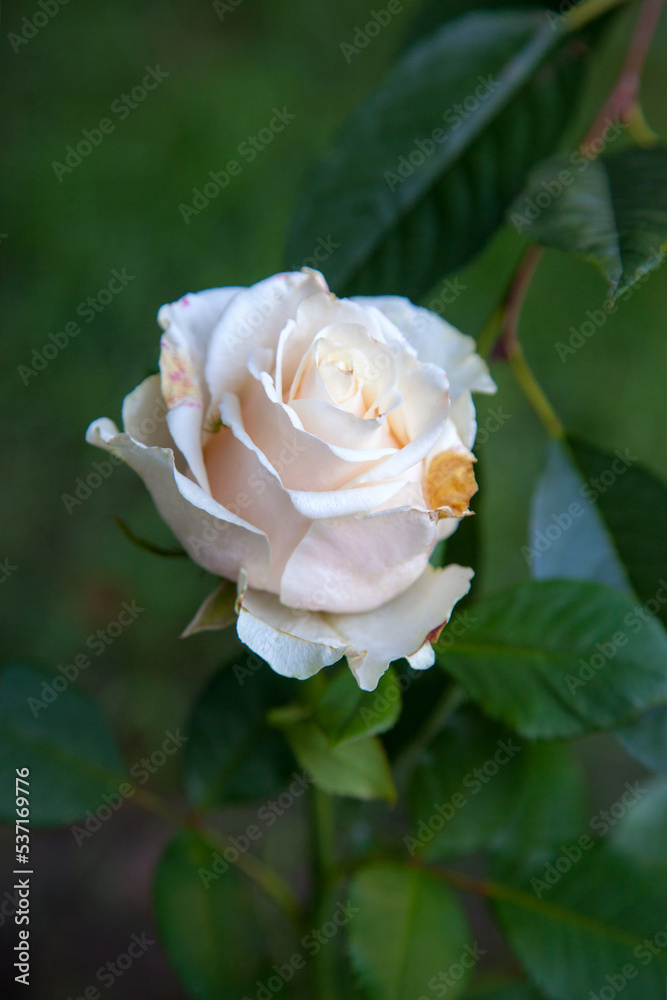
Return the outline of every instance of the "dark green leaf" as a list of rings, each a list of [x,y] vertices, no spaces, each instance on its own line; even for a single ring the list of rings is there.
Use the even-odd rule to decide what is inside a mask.
[[[401,688],[395,671],[390,667],[381,678],[375,691],[363,692],[350,669],[344,666],[328,685],[315,707],[315,719],[333,746],[362,739],[387,731],[396,723],[401,711]]]
[[[667,487],[638,464],[635,456],[627,449],[619,449],[612,455],[575,438],[570,438],[565,445],[554,441],[549,447],[547,466],[534,495],[531,520],[531,544],[525,554],[535,578],[542,579],[561,577],[596,580],[635,593],[641,602],[648,602],[647,609],[636,615],[635,628],[641,627],[642,615],[656,614],[667,622]]]
[[[649,711],[641,716],[635,723],[618,730],[615,734],[627,752],[633,756],[649,769],[659,774],[667,775],[667,706],[660,706]]]
[[[557,843],[579,831],[581,820],[581,779],[569,747],[559,744],[527,742],[468,707],[459,711],[447,727],[431,744],[415,770],[411,794],[414,816],[413,838],[428,861],[468,853],[487,847],[495,847],[506,852]],[[413,854],[418,847],[411,842],[409,849]]]
[[[472,985],[470,992],[466,994],[466,1000],[540,1000],[541,995],[536,992],[530,984],[521,982],[523,983],[514,983],[497,987],[480,987],[475,984]]]
[[[313,246],[324,235],[338,245],[324,266],[333,291],[404,294],[417,300],[444,274],[461,266],[479,250],[502,221],[504,211],[519,190],[528,169],[555,148],[569,116],[580,79],[580,50],[571,38],[553,60],[542,66],[546,56],[562,44],[562,30],[549,24],[544,11],[476,11],[446,24],[435,34],[416,44],[389,74],[379,90],[354,111],[344,125],[333,153],[323,162],[305,186],[302,201],[291,229],[287,255],[288,266],[295,266],[312,254]]]
[[[470,607],[471,622],[466,632],[437,657],[447,671],[455,677],[473,700],[479,702],[487,713],[507,723],[528,738],[556,738],[573,736],[589,730],[617,727],[667,698],[667,637],[662,626],[649,618],[640,629],[633,629],[634,604],[623,595],[600,585],[581,581],[548,581],[519,584]]]
[[[623,995],[624,1000],[657,1000],[664,996],[667,950],[654,944],[667,938],[667,893],[662,873],[635,866],[629,858],[608,848],[575,849],[575,845],[568,844],[569,859],[563,850],[512,886],[493,886],[498,912],[515,953],[538,987],[552,1000]],[[654,949],[653,954],[645,942],[650,942]]]
[[[118,792],[124,773],[112,734],[102,713],[92,701],[74,688],[63,674],[52,674],[22,665],[5,666],[0,675],[0,773],[6,776],[0,795],[0,817],[11,822],[16,818],[14,778],[16,768],[30,768],[30,823],[43,825],[71,823],[104,803],[103,793]]]
[[[510,215],[513,223],[529,238],[539,244],[577,254],[597,265],[612,286],[612,301],[629,290],[643,277],[661,264],[667,242],[667,147],[659,146],[651,149],[632,149],[592,161],[580,153],[548,160],[534,171],[524,192],[511,208]]]
[[[639,781],[634,792],[641,797],[632,802],[632,796],[626,812],[613,832],[612,837],[616,849],[635,859],[639,864],[667,868],[667,785],[664,781],[649,783]]]
[[[156,872],[154,897],[159,936],[171,962],[193,1000],[237,1000],[245,995],[254,996],[261,971],[261,944],[247,891],[232,868],[218,877],[211,878],[213,851],[195,832],[183,832],[170,842]]]
[[[465,987],[466,970],[474,966],[474,951],[466,923],[453,892],[427,873],[396,863],[371,864],[356,875],[351,886],[351,901],[359,910],[348,925],[351,957],[365,985],[377,1000],[405,1000],[426,995],[444,995],[444,987],[450,1000],[460,997]],[[445,977],[450,969],[455,972],[446,985]]]
[[[381,743],[376,736],[332,747],[323,731],[313,722],[292,722],[284,726],[283,731],[298,761],[312,776],[317,786],[327,793],[363,799],[383,799],[394,802],[396,794],[388,763]]]
[[[241,662],[225,667],[216,674],[204,690],[193,712],[185,758],[187,795],[192,804],[203,810],[227,802],[242,801],[271,795],[289,781],[295,762],[284,740],[266,721],[267,712],[276,706],[284,704],[294,693],[293,683],[277,675],[265,664],[257,658],[242,651]]]

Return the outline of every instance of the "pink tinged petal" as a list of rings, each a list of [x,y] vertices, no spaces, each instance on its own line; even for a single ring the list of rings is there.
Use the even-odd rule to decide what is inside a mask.
[[[202,487],[208,491],[208,480],[202,457],[202,439],[205,430],[202,425],[209,403],[209,397],[204,375],[204,368],[211,332],[225,307],[238,293],[238,288],[223,288],[185,296],[177,302],[163,306],[158,313],[158,321],[165,331],[161,339],[160,367],[162,392],[169,410],[167,421],[171,435],[189,464],[191,470]]]
[[[369,611],[391,600],[411,585],[423,572],[436,541],[436,520],[426,512],[404,509],[363,516],[315,521],[287,563],[282,579],[280,596],[282,603],[296,608],[341,613]]]
[[[276,442],[280,445],[274,465],[245,428],[237,397],[226,393],[220,408],[222,419],[231,429],[235,437],[250,451],[254,452],[263,468],[280,483],[293,480],[308,488],[293,489],[285,487],[295,509],[306,518],[334,517],[370,511],[396,494],[403,484],[399,481],[380,482],[348,489],[337,488],[317,489],[317,484],[324,482],[328,486],[330,481],[327,477],[333,475],[324,464],[332,465],[332,448],[310,435],[300,436],[287,417],[292,430],[291,436],[276,416],[288,408],[279,405],[275,410],[273,420],[258,420],[254,430],[261,436],[262,432],[270,436],[262,439],[265,447],[276,453]],[[293,470],[298,460],[298,475]]]
[[[212,334],[205,369],[206,380],[210,389],[213,407],[217,409],[224,392],[239,392],[250,376],[247,370],[246,360],[251,351],[259,347],[277,349],[280,334],[288,320],[294,317],[300,302],[326,288],[326,282],[319,272],[305,268],[301,271],[275,275],[239,292],[231,301],[223,313]]]
[[[284,676],[306,679],[314,675],[325,666],[335,663],[345,652],[346,644],[321,615],[298,612],[283,606],[276,596],[248,589],[241,603],[237,627],[240,640],[267,662],[273,670]]]
[[[385,422],[381,417],[360,419],[352,414],[320,399],[311,398],[292,400],[290,407],[299,418],[304,429],[327,443],[347,451],[360,450],[373,453],[369,458],[378,459],[393,454],[398,450],[399,445],[387,427]]]
[[[350,648],[347,653],[350,666],[362,690],[374,690],[379,679],[392,661],[401,657],[413,657],[419,653],[417,663],[426,665],[428,653],[422,651],[425,644],[449,619],[456,603],[468,592],[473,570],[456,565],[451,565],[440,570],[427,565],[424,572],[410,588],[393,600],[371,612],[330,617],[336,631],[348,641]]]
[[[295,509],[288,494],[275,473],[256,449],[250,446],[229,427],[224,427],[209,439],[205,449],[205,458],[210,480],[212,495],[218,502],[262,531],[269,539],[271,550],[271,564],[270,573],[264,585],[267,589],[278,592],[284,567],[292,552],[308,529],[310,522]]]
[[[242,568],[246,569],[253,586],[263,587],[268,579],[270,564],[269,541],[263,532],[223,507],[194,482],[176,470],[172,448],[147,447],[135,441],[126,433],[120,433],[112,421],[104,418],[91,423],[86,435],[86,441],[119,456],[143,479],[163,520],[167,523],[193,560],[213,574],[236,580]]]

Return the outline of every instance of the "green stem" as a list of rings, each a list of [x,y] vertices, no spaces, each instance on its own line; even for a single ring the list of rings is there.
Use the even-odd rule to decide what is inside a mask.
[[[394,767],[396,773],[397,781],[406,777],[412,769],[423,751],[454,714],[463,702],[467,700],[467,695],[457,684],[446,690],[438,701],[434,710],[413,739],[397,757]]]
[[[260,859],[248,853],[240,854],[235,864],[274,901],[291,921],[298,926],[301,918],[301,909],[288,883],[273,869]],[[195,815],[185,816],[178,812],[169,802],[154,794],[142,789],[135,788],[134,801],[136,805],[181,828],[194,828],[217,850],[221,852],[233,846],[229,840],[212,827],[199,822]]]
[[[326,906],[331,894],[332,885],[336,875],[337,858],[335,840],[335,819],[333,798],[314,786],[311,795],[312,817],[313,859],[314,874],[313,883],[313,893],[314,903],[312,910],[316,926],[320,926],[327,920]],[[338,1000],[335,982],[336,950],[332,947],[320,949],[314,960],[314,974],[318,1000]]]
[[[556,440],[564,440],[566,433],[563,425],[539,384],[526,360],[518,340],[513,346],[508,360],[514,375],[527,400],[542,423],[550,437]]]
[[[583,0],[564,15],[564,27],[567,32],[575,32],[580,30],[585,26],[610,11],[628,2],[628,0]]]

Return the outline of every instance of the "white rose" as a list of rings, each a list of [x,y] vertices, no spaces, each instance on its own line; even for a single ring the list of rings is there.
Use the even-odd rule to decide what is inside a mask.
[[[432,642],[469,586],[473,570],[455,565],[436,570],[428,563],[435,544],[455,528],[476,488],[472,467],[476,423],[471,391],[494,392],[495,386],[473,343],[436,315],[396,296],[337,300],[318,271],[305,270],[273,276],[249,288],[222,288],[189,295],[162,307],[157,317],[163,329],[159,375],[150,377],[124,399],[124,434],[106,417],[88,428],[87,440],[120,456],[144,479],[158,509],[193,560],[214,574],[240,583],[237,629],[241,640],[281,674],[305,679],[345,655],[362,689],[372,690],[391,661],[404,656],[418,669],[433,664]]]

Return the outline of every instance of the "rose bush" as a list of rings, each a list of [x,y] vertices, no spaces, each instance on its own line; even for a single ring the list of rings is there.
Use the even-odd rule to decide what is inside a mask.
[[[123,434],[107,417],[92,422],[86,440],[121,457],[144,479],[158,509],[193,560],[211,572],[239,584],[237,630],[241,639],[279,673],[305,679],[345,655],[362,689],[372,690],[390,662],[404,655],[418,669],[433,664],[432,642],[471,583],[472,570],[454,564],[438,570],[428,563],[436,542],[454,530],[476,488],[471,450],[477,429],[471,391],[494,392],[495,386],[472,341],[436,315],[399,297],[339,299],[329,292],[321,273],[305,270],[273,276],[249,288],[221,288],[189,295],[161,308],[157,317],[163,329],[159,375],[147,378],[123,401]]]

